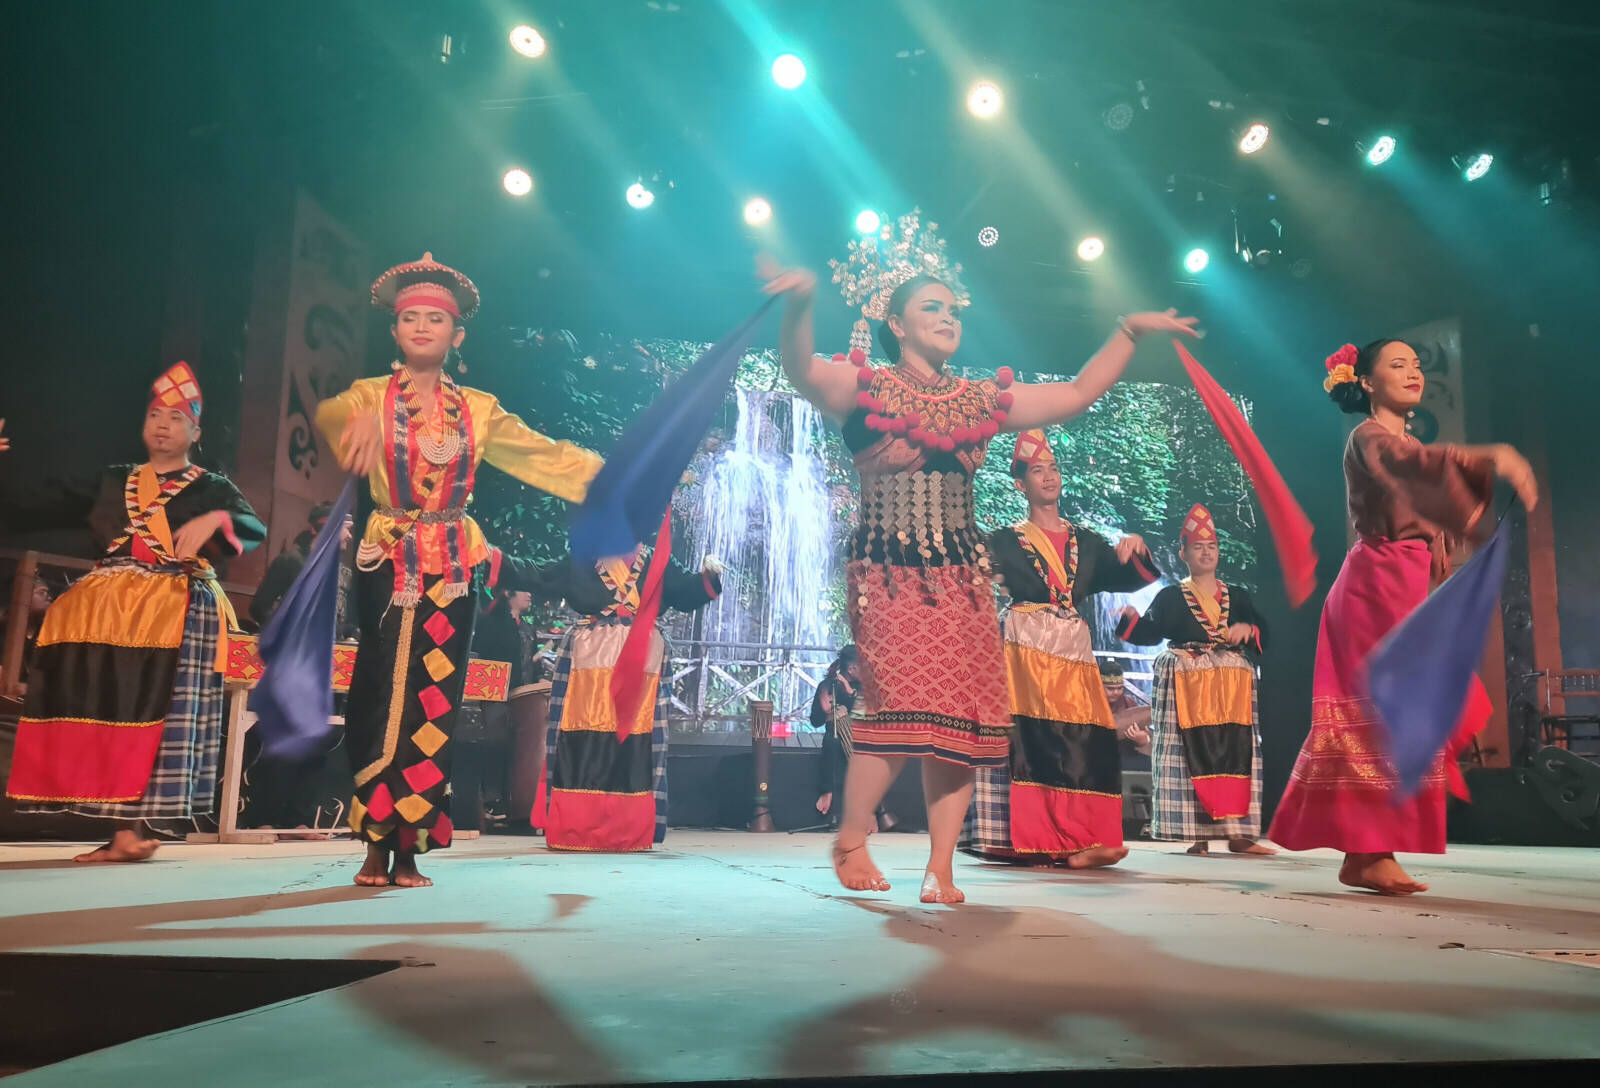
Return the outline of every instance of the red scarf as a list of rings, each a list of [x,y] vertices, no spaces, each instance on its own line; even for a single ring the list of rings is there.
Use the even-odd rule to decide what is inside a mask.
[[[1284,577],[1286,590],[1291,606],[1297,608],[1309,598],[1316,586],[1316,554],[1312,544],[1312,526],[1236,405],[1222,388],[1181,343],[1174,341],[1174,346],[1202,402],[1255,488],[1272,536]]]
[[[629,736],[633,719],[639,708],[645,686],[645,666],[660,609],[662,584],[669,563],[671,540],[670,509],[663,519],[640,593],[640,601],[612,672],[610,690],[615,710],[619,744]]]

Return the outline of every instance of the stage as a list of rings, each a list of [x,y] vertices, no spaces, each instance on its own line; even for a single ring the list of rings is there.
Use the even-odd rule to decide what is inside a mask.
[[[423,860],[438,887],[413,891],[353,887],[358,850],[351,842],[167,847],[148,865],[75,867],[70,845],[0,846],[0,952],[178,957],[176,964],[136,960],[153,995],[123,988],[103,959],[75,969],[101,981],[71,995],[80,1038],[138,1005],[175,1011],[200,991],[170,980],[192,977],[227,987],[241,965],[205,965],[207,959],[374,961],[363,979],[22,1072],[17,1085],[324,1084],[506,1084],[1201,1067],[1236,1065],[1600,1057],[1600,957],[1537,958],[1516,952],[1600,949],[1600,880],[1592,850],[1466,847],[1414,868],[1434,893],[1399,901],[1339,889],[1333,853],[1262,859],[1184,856],[1180,847],[1139,845],[1118,870],[1089,875],[997,867],[959,858],[957,874],[971,901],[956,909],[915,903],[925,837],[880,835],[873,842],[894,891],[872,896],[841,892],[825,862],[825,836],[673,831],[668,849],[641,856],[552,855],[535,838],[484,838]],[[47,1008],[49,999],[18,988],[17,977],[67,978],[47,969],[10,973],[10,1015]]]

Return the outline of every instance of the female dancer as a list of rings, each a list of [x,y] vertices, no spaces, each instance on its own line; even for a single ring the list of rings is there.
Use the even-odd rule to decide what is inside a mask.
[[[98,566],[68,589],[45,614],[17,738],[7,795],[24,803],[26,812],[70,812],[114,822],[109,843],[74,859],[80,862],[146,861],[160,845],[148,822],[209,814],[213,808],[225,697],[226,633],[237,624],[209,560],[244,552],[264,540],[265,527],[231,481],[191,463],[188,455],[200,436],[201,393],[189,365],[179,362],[156,380],[144,422],[145,464],[107,467],[88,487],[63,491],[31,516],[32,525],[87,523],[102,556]]]
[[[1180,536],[1180,554],[1190,577],[1161,589],[1142,617],[1131,607],[1123,611],[1117,638],[1136,645],[1170,644],[1155,660],[1152,721],[1154,785],[1152,839],[1193,842],[1189,854],[1206,854],[1211,838],[1227,839],[1230,852],[1257,855],[1276,853],[1259,842],[1262,769],[1255,677],[1256,659],[1264,648],[1265,624],[1243,587],[1226,585],[1217,578],[1219,544],[1214,519],[1207,508],[1196,503],[1187,514]]]
[[[1023,384],[1003,369],[994,380],[970,381],[949,374],[948,364],[960,345],[962,296],[939,243],[921,244],[914,217],[907,217],[887,268],[852,269],[847,297],[865,300],[862,318],[881,318],[877,337],[893,366],[869,367],[861,336],[854,337],[850,362],[814,355],[812,319],[816,278],[810,271],[767,268],[767,292],[788,295],[781,333],[782,365],[794,388],[842,427],[861,479],[861,522],[852,538],[847,577],[850,622],[862,661],[862,688],[854,712],[842,821],[831,857],[841,884],[855,890],[887,890],[888,884],[865,850],[874,812],[907,758],[921,758],[932,848],[920,894],[923,902],[956,903],[965,898],[953,881],[953,855],[973,790],[973,768],[1006,763],[1010,722],[1004,658],[984,542],[974,519],[973,475],[984,460],[987,442],[1001,429],[1020,430],[1061,422],[1083,412],[1119,378],[1131,358],[1136,339],[1151,333],[1194,335],[1194,318],[1178,318],[1175,311],[1130,315],[1071,383]],[[851,247],[858,257],[874,246]]]
[[[389,269],[372,286],[373,305],[394,311],[391,333],[402,357],[391,376],[363,379],[318,407],[317,423],[347,470],[367,477],[375,505],[358,548],[355,593],[361,638],[347,703],[346,738],[356,785],[349,823],[367,843],[367,859],[355,879],[361,885],[414,887],[432,884],[416,868],[415,853],[448,846],[453,833],[448,810],[451,733],[462,696],[475,609],[469,590],[475,578],[497,579],[499,558],[465,508],[483,459],[530,485],[572,502],[581,501],[602,460],[591,451],[535,433],[488,394],[458,385],[443,371],[447,356],[466,337],[463,323],[478,309],[479,292],[469,279],[425,254],[421,261]]]
[[[1060,515],[1061,471],[1043,430],[1029,430],[1017,436],[1010,472],[1028,504],[1028,518],[990,533],[988,540],[995,573],[1011,600],[1003,625],[1012,722],[1009,765],[978,769],[971,818],[963,835],[962,848],[989,857],[1063,863],[1074,869],[1110,866],[1124,859],[1121,756],[1115,722],[1093,652],[1089,627],[1079,612],[1080,603],[1098,592],[1132,592],[1157,578],[1142,538],[1126,535],[1114,548],[1095,532],[1071,524]]]
[[[1365,693],[1365,662],[1370,651],[1448,575],[1451,547],[1474,527],[1490,505],[1494,476],[1507,480],[1530,509],[1538,501],[1536,484],[1528,463],[1511,446],[1424,445],[1407,433],[1407,416],[1421,400],[1425,380],[1416,351],[1402,340],[1378,340],[1359,350],[1348,344],[1328,359],[1324,387],[1343,412],[1368,415],[1351,433],[1343,458],[1349,515],[1357,537],[1323,606],[1313,685],[1312,724],[1269,832],[1270,839],[1291,850],[1330,847],[1346,852],[1339,879],[1347,885],[1399,896],[1427,890],[1396,862],[1395,852],[1443,853],[1445,848],[1445,788],[1462,788],[1454,757],[1487,720],[1488,702],[1480,684],[1469,698],[1454,740],[1412,798],[1402,799],[1381,743],[1377,713]]]

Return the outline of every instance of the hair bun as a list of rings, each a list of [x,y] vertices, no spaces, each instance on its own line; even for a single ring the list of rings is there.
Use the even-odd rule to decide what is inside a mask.
[[[1357,380],[1333,385],[1328,391],[1330,399],[1344,414],[1363,415],[1370,414],[1371,408],[1370,396]]]

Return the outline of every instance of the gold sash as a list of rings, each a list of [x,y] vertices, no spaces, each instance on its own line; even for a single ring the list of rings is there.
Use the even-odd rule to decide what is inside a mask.
[[[1075,572],[1070,575],[1063,561],[1063,557],[1048,534],[1041,528],[1028,520],[1024,520],[1012,526],[1041,557],[1064,591],[1070,604]]]

